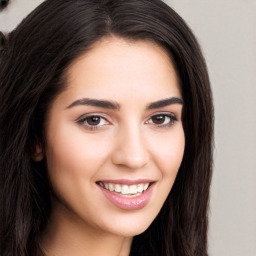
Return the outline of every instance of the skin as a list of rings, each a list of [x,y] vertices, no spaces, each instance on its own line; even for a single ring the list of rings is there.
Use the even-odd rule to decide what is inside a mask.
[[[48,225],[41,239],[41,246],[48,256],[68,255],[77,256],[83,255],[128,256],[133,236],[141,233],[147,229],[159,212],[174,183],[183,156],[185,144],[184,133],[181,120],[182,104],[177,103],[152,109],[146,108],[150,103],[173,97],[182,98],[178,79],[172,63],[164,49],[152,42],[146,41],[130,41],[116,37],[108,37],[96,42],[91,49],[75,60],[69,68],[67,74],[67,89],[58,95],[51,106],[47,119],[46,132],[47,145],[44,152],[38,147],[38,161],[46,156],[50,180],[55,194],[53,201],[53,211]],[[150,200],[145,207],[135,210],[128,210],[120,209],[106,198],[96,182],[111,179],[127,179],[132,180],[140,178],[154,180],[154,187]],[[74,102],[84,98],[107,100],[120,105],[118,110],[95,106],[83,105],[77,105],[69,106]],[[98,125],[88,126],[88,118],[84,119],[87,114],[101,117]],[[156,124],[153,116],[162,114],[163,124]],[[175,121],[163,114],[175,116]]]

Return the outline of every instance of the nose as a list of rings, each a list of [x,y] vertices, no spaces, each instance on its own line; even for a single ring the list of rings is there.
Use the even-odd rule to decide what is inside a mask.
[[[146,143],[145,139],[140,128],[141,127],[129,127],[124,129],[117,134],[116,142],[114,150],[113,149],[112,160],[113,164],[117,165],[124,166],[130,169],[139,169],[144,167],[148,163],[150,158],[148,149]]]

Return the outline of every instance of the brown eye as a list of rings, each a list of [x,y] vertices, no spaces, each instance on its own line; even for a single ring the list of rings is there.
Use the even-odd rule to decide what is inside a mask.
[[[85,120],[88,125],[94,126],[99,125],[101,121],[101,117],[97,116],[89,116],[91,117],[87,117],[86,120]]]
[[[159,115],[155,115],[150,118],[147,122],[148,123],[156,126],[160,128],[162,127],[166,127],[171,126],[177,121],[176,115],[175,117],[173,114],[157,114]]]
[[[163,124],[165,122],[166,116],[162,115],[157,115],[152,117],[152,122],[155,124]]]
[[[89,130],[93,130],[98,129],[102,127],[111,124],[103,117],[95,115],[90,115],[92,116],[86,116],[82,117],[78,120],[77,121],[78,124]]]

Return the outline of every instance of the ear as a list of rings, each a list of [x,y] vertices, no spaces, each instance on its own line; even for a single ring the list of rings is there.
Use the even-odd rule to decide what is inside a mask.
[[[37,151],[33,154],[32,159],[36,162],[42,161],[44,157],[43,151],[41,146],[37,145],[36,146],[36,150],[34,151]]]

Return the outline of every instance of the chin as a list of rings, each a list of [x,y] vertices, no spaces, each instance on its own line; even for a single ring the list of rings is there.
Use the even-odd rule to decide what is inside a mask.
[[[104,220],[105,224],[101,225],[101,228],[106,229],[104,230],[108,232],[119,236],[128,237],[132,237],[140,234],[147,230],[151,224],[154,220],[157,214],[151,215],[153,214],[147,214],[143,211],[139,212],[135,212],[125,213],[124,215],[120,216],[114,216],[110,218],[107,223]],[[110,223],[109,221],[110,219],[111,221]]]

